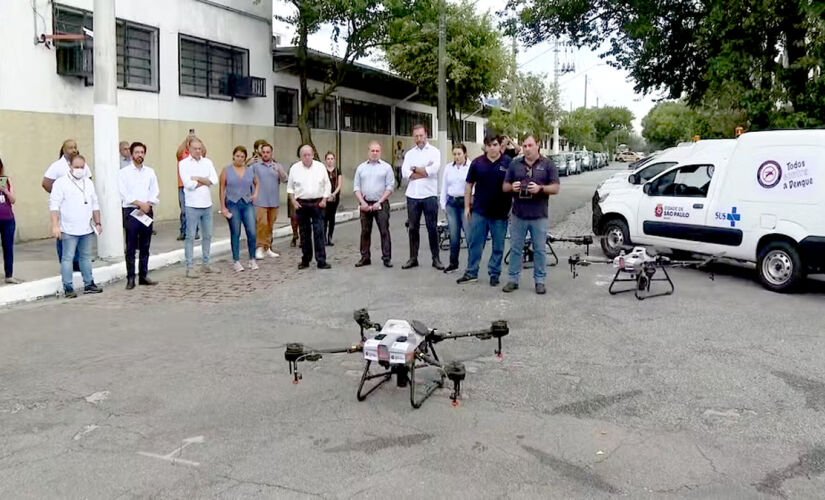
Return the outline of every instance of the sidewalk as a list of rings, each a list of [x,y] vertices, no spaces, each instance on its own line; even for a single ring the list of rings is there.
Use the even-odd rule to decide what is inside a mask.
[[[62,283],[54,238],[15,244],[14,251],[14,276],[26,281],[16,285],[0,284],[0,306],[35,300],[50,296],[58,296],[62,291]],[[179,221],[162,221],[155,224],[156,235],[152,237],[149,265],[150,271],[182,262],[184,258],[183,241],[178,241]],[[97,284],[103,284],[125,278],[126,274],[125,264],[122,257],[116,261],[107,261],[94,257],[92,262],[94,278]],[[222,216],[216,213],[214,217],[211,256],[216,259],[228,254],[231,250],[228,225]],[[358,219],[358,212],[354,208],[354,199],[350,197],[343,200],[336,216],[337,223]],[[279,213],[279,219],[275,224],[274,238],[290,237],[292,232],[284,206],[283,214]],[[405,210],[406,204],[403,192],[394,192],[390,199],[392,211]],[[82,291],[83,283],[79,272],[74,272],[74,288]],[[199,260],[201,253],[200,240],[196,240],[194,247],[194,257]],[[275,244],[275,251],[279,251],[282,246],[290,243],[285,239]],[[242,230],[242,241],[246,240]],[[91,254],[96,255],[96,247]]]

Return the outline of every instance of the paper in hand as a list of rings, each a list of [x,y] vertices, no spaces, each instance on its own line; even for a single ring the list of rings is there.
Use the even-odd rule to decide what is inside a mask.
[[[154,220],[146,214],[142,213],[139,209],[134,209],[129,215],[133,217],[139,221],[143,224],[148,227]]]

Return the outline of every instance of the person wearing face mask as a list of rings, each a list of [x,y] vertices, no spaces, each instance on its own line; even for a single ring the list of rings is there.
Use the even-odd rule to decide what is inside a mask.
[[[461,233],[464,232],[466,237],[468,225],[464,209],[466,180],[469,167],[466,156],[466,147],[462,144],[455,144],[452,151],[454,160],[445,167],[440,194],[440,208],[446,211],[448,227],[450,235],[450,258],[448,267],[443,272],[450,273],[458,269],[458,262],[460,246]]]
[[[246,167],[247,151],[244,146],[237,146],[233,151],[233,163],[222,170],[219,182],[220,199],[223,213],[229,223],[231,248],[234,263],[233,268],[235,272],[242,272],[244,268],[240,261],[240,244],[241,224],[245,230],[249,255],[249,261],[248,265],[251,270],[259,269],[255,258],[256,236],[255,210],[253,204],[258,196],[258,181],[251,167]]]
[[[325,155],[324,162],[331,185],[332,191],[326,205],[324,212],[325,219],[324,224],[327,246],[334,246],[332,239],[335,226],[335,217],[340,201],[340,193],[343,182],[343,177],[341,174],[340,169],[336,167],[335,162],[336,158],[334,153],[330,151]]]
[[[81,155],[77,154],[72,157],[70,168],[70,175],[65,175],[55,180],[51,187],[49,202],[51,217],[52,235],[62,243],[61,275],[64,293],[67,298],[74,298],[78,295],[73,288],[73,271],[72,262],[76,253],[84,285],[84,293],[99,293],[103,291],[93,282],[91,258],[92,240],[95,232],[99,234],[102,230],[100,220],[100,214],[98,201],[93,183],[87,176],[85,158]]]
[[[287,174],[283,166],[272,158],[272,145],[265,143],[260,146],[261,156],[260,160],[251,166],[258,183],[258,197],[254,202],[256,221],[256,259],[262,259],[266,257],[280,257],[272,248],[272,239],[274,224],[277,219],[279,208],[279,194],[280,184],[286,182]]]
[[[212,201],[210,190],[212,185],[217,184],[218,177],[212,161],[203,156],[204,144],[198,139],[192,139],[189,143],[189,155],[179,162],[179,170],[184,189],[186,223],[185,256],[186,278],[199,278],[193,268],[194,253],[193,249],[196,233],[200,230],[202,238],[201,242],[202,254],[202,272],[207,274],[221,272],[210,265],[210,254],[213,224]]]
[[[69,174],[71,158],[78,153],[78,149],[77,142],[72,139],[67,139],[62,143],[57,160],[51,163],[44,174],[41,185],[46,192],[50,194],[54,182],[59,178]],[[58,257],[58,261],[62,262],[62,243],[58,240],[56,244]],[[86,176],[91,178],[91,170],[87,164],[85,170]],[[74,266],[74,270],[80,270],[75,259]]]
[[[153,230],[153,221],[147,226],[136,217],[132,215],[135,210],[139,212],[137,216],[145,215],[154,219],[153,207],[159,203],[159,189],[156,175],[153,169],[143,164],[147,146],[139,142],[133,142],[129,149],[132,159],[130,164],[119,171],[118,180],[119,191],[122,203],[123,221],[125,232],[125,258],[127,273],[127,280],[126,289],[131,291],[135,286],[135,255],[139,251],[139,285],[153,286],[157,283],[148,277],[148,269],[149,251]]]

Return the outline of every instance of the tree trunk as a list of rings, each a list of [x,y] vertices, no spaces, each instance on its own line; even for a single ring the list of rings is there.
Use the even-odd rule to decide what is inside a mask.
[[[310,101],[310,97],[308,89],[307,67],[308,51],[308,28],[302,20],[298,25],[299,41],[297,49],[297,64],[299,76],[301,111],[298,117],[297,124],[301,138],[302,145],[308,145],[312,146],[316,160],[318,157],[318,153],[312,141],[311,130],[308,123],[309,113],[311,110],[308,105]]]
[[[804,17],[799,2],[782,2],[785,8],[780,8],[781,29],[785,37],[785,44],[787,53],[788,67],[783,69],[781,79],[787,93],[788,101],[792,104],[794,112],[806,112],[808,107],[806,91],[808,79],[808,72],[801,62],[806,55]]]

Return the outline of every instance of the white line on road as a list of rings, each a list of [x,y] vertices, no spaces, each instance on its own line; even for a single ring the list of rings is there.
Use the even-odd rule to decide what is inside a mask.
[[[171,452],[165,455],[139,451],[138,454],[144,456],[155,458],[167,461],[173,464],[179,464],[192,466],[196,467],[200,465],[200,463],[176,457],[178,455],[182,452],[182,450],[191,444],[204,442],[204,436],[196,436],[194,437],[184,439],[182,445]]]

